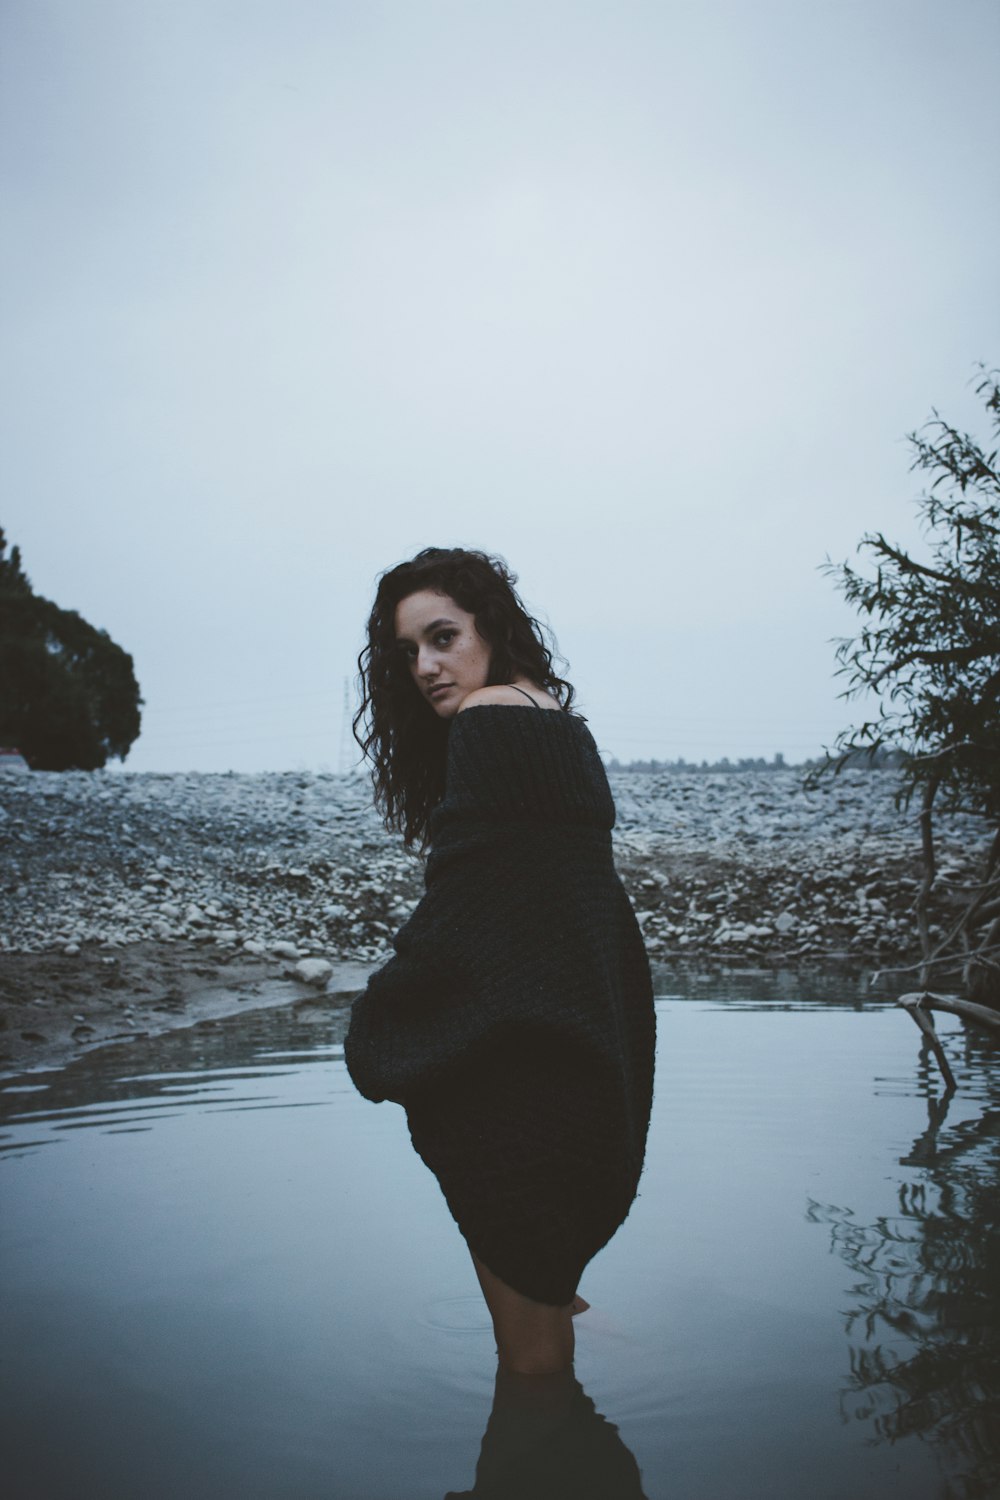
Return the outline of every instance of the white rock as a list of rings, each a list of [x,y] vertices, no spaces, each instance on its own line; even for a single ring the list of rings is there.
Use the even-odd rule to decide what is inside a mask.
[[[272,944],[270,951],[276,956],[293,960],[299,959],[300,955],[300,950],[293,943],[286,941],[280,941]]]
[[[780,914],[774,921],[774,927],[777,932],[782,935],[788,934],[797,925],[797,919],[791,912],[785,911]]]
[[[325,986],[333,972],[333,965],[325,959],[305,958],[296,963],[295,972],[300,979],[309,984],[319,987]]]
[[[266,954],[267,949],[264,943],[254,939],[244,939],[242,946],[244,951],[258,956]]]

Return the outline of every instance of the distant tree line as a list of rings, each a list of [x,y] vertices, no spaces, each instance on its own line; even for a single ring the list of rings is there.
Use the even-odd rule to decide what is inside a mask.
[[[622,772],[715,774],[722,773],[812,771],[826,764],[826,759],[807,760],[796,765],[786,762],[784,755],[779,752],[769,761],[762,757],[730,760],[727,756],[711,763],[704,759],[700,762],[690,762],[682,757],[672,760],[633,760],[622,763],[613,757],[608,763],[608,769]],[[908,758],[904,751],[882,745],[871,748],[863,748],[847,753],[841,767],[872,770],[895,769],[903,766]]]
[[[141,699],[131,657],[103,631],[94,627],[79,615],[35,594],[22,566],[19,547],[13,546],[8,555],[6,539],[0,528],[0,746],[19,749],[32,770],[98,769],[112,756],[123,759],[139,733]]]

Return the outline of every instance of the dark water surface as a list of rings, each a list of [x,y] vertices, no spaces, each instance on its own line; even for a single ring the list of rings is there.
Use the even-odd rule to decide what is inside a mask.
[[[59,1072],[31,1075],[2,1085],[2,1414],[6,1492],[14,1500],[441,1500],[447,1495],[584,1500],[765,1500],[984,1497],[1000,1495],[1000,1053],[941,1023],[960,1088],[945,1112],[935,1103],[941,1087],[910,1019],[890,1005],[860,1005],[850,983],[829,977],[788,982],[762,976],[678,983],[660,999],[657,1092],[642,1191],[625,1226],[591,1265],[580,1288],[593,1308],[577,1320],[576,1380],[497,1380],[492,1333],[470,1259],[432,1177],[411,1149],[402,1110],[358,1098],[342,1065],[343,1012],[263,1012],[90,1056]]]

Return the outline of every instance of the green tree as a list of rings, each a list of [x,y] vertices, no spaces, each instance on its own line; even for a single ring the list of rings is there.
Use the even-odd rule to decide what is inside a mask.
[[[141,701],[132,658],[103,631],[95,628],[75,612],[65,610],[34,593],[23,569],[19,550],[15,545],[7,555],[5,534],[0,529],[0,743],[18,747],[33,770],[100,769],[111,755],[123,759],[139,733]]]
[[[872,692],[880,699],[877,717],[841,734],[830,762],[836,770],[860,751],[873,755],[889,744],[904,749],[899,798],[905,805],[917,793],[921,806],[923,880],[917,903],[923,978],[961,972],[973,998],[1000,1006],[1000,479],[997,441],[1000,436],[1000,371],[980,366],[975,389],[984,406],[990,436],[982,443],[933,412],[931,419],[908,439],[915,454],[911,467],[933,477],[917,504],[929,555],[921,561],[880,533],[867,534],[859,544],[874,560],[874,577],[843,563],[824,565],[846,598],[865,617],[860,633],[837,644],[838,671],[849,679],[845,699]],[[933,815],[935,808],[960,809],[982,816],[993,835],[982,884],[956,919],[935,942],[929,930],[928,905],[935,878]]]

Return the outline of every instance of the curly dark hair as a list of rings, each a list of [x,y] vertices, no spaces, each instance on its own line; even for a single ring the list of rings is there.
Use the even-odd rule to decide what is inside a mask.
[[[437,717],[415,687],[407,660],[395,641],[395,611],[399,602],[425,588],[446,595],[474,617],[476,629],[492,649],[487,685],[506,684],[520,674],[552,693],[566,710],[575,697],[572,685],[554,672],[555,639],[526,610],[514,588],[517,578],[502,558],[472,549],[427,547],[409,561],[382,572],[367,627],[368,643],[357,658],[362,703],[352,722],[354,735],[369,761],[376,805],[388,830],[402,833],[407,847],[418,841],[426,848],[429,815],[443,796],[449,721]]]

